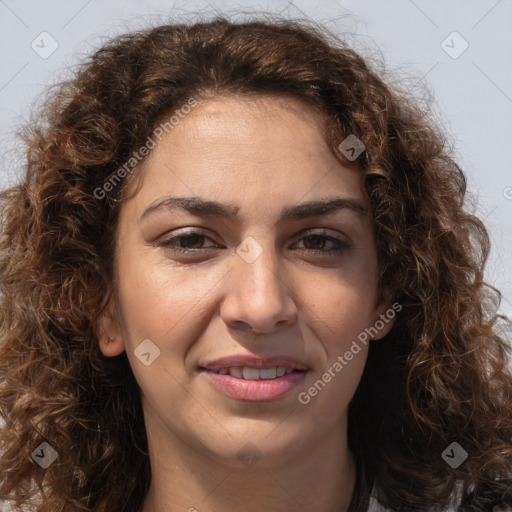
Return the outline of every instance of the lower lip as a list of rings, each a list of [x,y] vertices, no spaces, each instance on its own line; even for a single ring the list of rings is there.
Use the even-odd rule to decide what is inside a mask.
[[[226,374],[221,374],[206,370],[204,372],[219,392],[223,395],[238,401],[255,402],[266,402],[275,400],[283,396],[304,380],[307,371],[294,372],[272,379],[252,380],[239,378]]]

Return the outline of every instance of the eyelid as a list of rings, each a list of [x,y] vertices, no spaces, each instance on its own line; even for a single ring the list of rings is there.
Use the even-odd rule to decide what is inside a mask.
[[[201,236],[212,241],[216,243],[212,236],[210,236],[204,229],[191,227],[192,228],[184,228],[184,231],[177,230],[177,232],[172,231],[172,236],[163,236],[160,243],[165,245],[167,243],[178,239],[182,237],[191,236],[196,235]],[[202,249],[191,249],[190,251],[198,252],[202,250],[207,250],[213,247]]]
[[[292,246],[303,240],[309,236],[319,236],[323,238],[328,242],[334,243],[338,244],[336,248],[327,250],[317,249],[304,249],[306,252],[311,253],[327,255],[336,253],[340,253],[351,247],[351,243],[344,239],[335,235],[329,234],[329,228],[306,228],[297,234]],[[158,244],[167,249],[183,254],[194,254],[199,255],[213,249],[219,248],[218,244],[213,247],[206,247],[193,249],[182,247],[172,242],[184,237],[197,235],[216,243],[214,239],[206,233],[204,229],[196,227],[190,227],[184,231],[177,230],[172,236],[166,237]]]
[[[305,236],[314,235],[319,235],[334,239],[342,243],[349,245],[349,243],[346,239],[346,237],[342,238],[338,236],[340,232],[335,232],[338,234],[333,234],[330,232],[335,231],[330,228],[308,228],[297,234],[298,239],[304,238]]]
[[[327,237],[333,238],[341,242],[349,243],[345,238],[341,238],[334,234],[328,233],[331,231],[336,231],[329,228],[306,228],[295,235],[295,238],[298,239],[308,235],[323,235]],[[176,231],[172,231],[173,235],[166,238],[164,234],[161,238],[169,240],[181,237],[182,236],[193,235],[197,234],[213,240],[213,237],[209,235],[209,231],[202,228],[192,226],[188,228],[182,228],[185,230],[181,232],[179,227]]]

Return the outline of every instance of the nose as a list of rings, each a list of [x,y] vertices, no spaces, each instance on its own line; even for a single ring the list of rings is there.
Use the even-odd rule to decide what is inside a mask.
[[[287,280],[277,256],[273,250],[268,245],[264,246],[260,243],[263,249],[259,257],[250,263],[236,253],[233,256],[234,261],[232,270],[227,274],[226,295],[220,309],[220,314],[228,327],[250,331],[255,334],[267,334],[292,324],[296,321],[297,315],[296,301],[293,290]]]

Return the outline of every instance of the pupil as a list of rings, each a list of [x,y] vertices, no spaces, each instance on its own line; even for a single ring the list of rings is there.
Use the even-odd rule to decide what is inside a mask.
[[[196,242],[199,242],[198,245],[201,246],[201,239],[203,235],[195,234],[189,234],[191,235],[186,235],[181,238],[181,241],[180,246],[183,247],[188,247],[195,244],[193,244],[194,238],[196,239]],[[192,239],[192,243],[189,243],[190,239]]]
[[[319,246],[317,242],[316,247],[312,247],[315,249],[319,249],[323,248],[323,245],[325,241],[323,238],[318,235],[310,235],[305,238],[306,241],[311,239],[315,240],[320,243],[319,244]],[[313,245],[314,246],[315,246],[314,242]]]

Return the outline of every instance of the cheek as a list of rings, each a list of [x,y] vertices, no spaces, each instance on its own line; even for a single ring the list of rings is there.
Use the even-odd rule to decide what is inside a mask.
[[[220,270],[213,268],[200,270],[174,266],[168,262],[156,261],[143,254],[138,257],[127,258],[119,263],[120,275],[119,295],[122,308],[125,330],[124,334],[126,351],[133,350],[145,339],[151,339],[167,358],[183,360],[184,354],[189,347],[191,340],[197,338],[208,320],[208,299],[212,291],[224,275]]]
[[[369,348],[369,340],[364,330],[371,324],[372,307],[374,296],[370,287],[367,292],[341,281],[337,282],[331,278],[329,282],[329,294],[309,293],[314,312],[310,325],[316,325],[312,336],[321,344],[323,354],[315,374],[299,399],[300,403],[316,409],[315,418],[323,418],[320,422],[323,428],[329,428],[346,409],[358,386],[365,366]]]
[[[125,258],[119,262],[119,293],[128,329],[128,334],[133,335],[134,331],[139,335],[146,336],[150,334],[159,332],[173,318],[179,315],[181,307],[185,307],[188,301],[192,300],[189,286],[179,287],[181,275],[157,266],[143,255],[141,257]]]
[[[352,341],[356,339],[361,332],[372,324],[374,312],[375,290],[373,282],[369,280],[350,280],[330,276],[326,276],[321,279],[316,279],[313,284],[304,287],[302,293],[303,301],[308,307],[305,312],[306,316],[311,317],[317,327],[318,338],[323,341],[324,346],[330,357],[338,355],[348,349]]]

